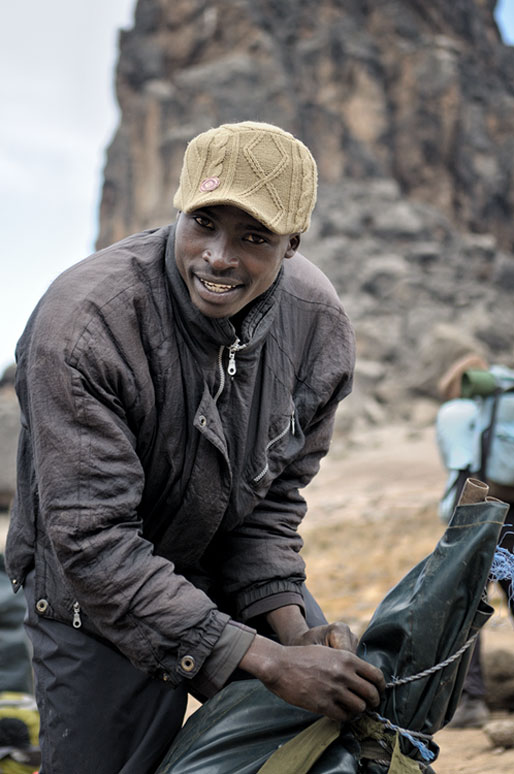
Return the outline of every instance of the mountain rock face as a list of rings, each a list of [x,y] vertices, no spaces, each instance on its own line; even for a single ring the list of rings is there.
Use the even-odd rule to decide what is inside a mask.
[[[338,290],[355,325],[358,342],[357,387],[342,423],[418,417],[428,422],[434,416],[437,379],[454,359],[472,350],[496,362],[512,364],[514,320],[514,49],[503,44],[494,21],[494,0],[259,0],[138,0],[133,29],[121,32],[116,84],[122,120],[107,154],[98,240],[99,248],[134,231],[169,222],[175,217],[172,203],[186,142],[197,133],[219,123],[251,119],[273,122],[301,137],[312,150],[319,167],[319,198],[311,229],[303,238],[302,251],[325,270]],[[416,400],[422,395],[432,401],[432,408]]]
[[[98,245],[110,243],[129,231],[168,221],[185,143],[194,134],[222,122],[255,119],[276,123],[300,136],[312,150],[318,162],[321,182],[338,186],[345,180],[395,179],[403,195],[438,208],[455,224],[467,231],[494,234],[502,248],[512,250],[514,201],[514,50],[502,44],[493,17],[494,1],[482,0],[306,0],[138,0],[134,28],[121,33],[116,89],[122,112],[121,125],[108,152]]]

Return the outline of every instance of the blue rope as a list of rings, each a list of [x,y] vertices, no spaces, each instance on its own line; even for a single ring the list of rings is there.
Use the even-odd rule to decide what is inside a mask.
[[[497,546],[493,559],[490,572],[490,579],[497,582],[502,580],[506,580],[510,581],[509,596],[509,603],[512,603],[514,596],[514,554],[501,546]]]
[[[376,712],[370,712],[369,714],[381,722],[390,730],[398,733],[408,739],[412,745],[416,747],[424,760],[430,762],[435,759],[435,753],[429,749],[425,742],[415,736],[414,733],[395,724],[385,717]]]

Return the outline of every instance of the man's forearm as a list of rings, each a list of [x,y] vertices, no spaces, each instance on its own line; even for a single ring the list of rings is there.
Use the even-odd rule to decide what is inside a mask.
[[[279,640],[284,645],[292,645],[297,643],[299,639],[309,628],[303,615],[301,608],[297,605],[288,605],[272,611],[268,613],[266,617],[268,623],[272,628]]]

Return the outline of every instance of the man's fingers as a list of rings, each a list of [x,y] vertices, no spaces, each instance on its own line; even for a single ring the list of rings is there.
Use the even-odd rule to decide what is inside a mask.
[[[366,682],[375,684],[378,691],[382,694],[385,690],[385,679],[381,670],[373,665],[361,659],[357,672]]]
[[[362,712],[367,707],[374,707],[378,706],[381,700],[381,685],[382,681],[377,678],[383,677],[380,671],[373,668],[373,672],[364,677],[358,665],[356,669],[349,669],[340,675],[339,681],[339,693],[341,697],[353,696],[366,705],[358,711]]]
[[[348,650],[353,653],[355,653],[358,645],[358,639],[346,624],[340,623],[331,624],[328,628],[325,639],[327,645],[332,648]]]

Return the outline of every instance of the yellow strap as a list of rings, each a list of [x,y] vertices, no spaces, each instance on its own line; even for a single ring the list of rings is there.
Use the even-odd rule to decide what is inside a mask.
[[[308,774],[312,766],[319,758],[325,750],[340,734],[341,724],[328,718],[322,717],[276,750],[259,770],[257,774]]]
[[[415,761],[402,753],[400,749],[399,734],[396,734],[395,742],[388,774],[419,774],[420,770],[419,764]]]

